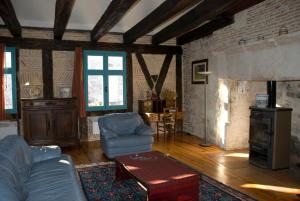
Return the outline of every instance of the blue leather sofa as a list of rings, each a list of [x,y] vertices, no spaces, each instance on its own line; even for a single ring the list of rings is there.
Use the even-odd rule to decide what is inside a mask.
[[[98,123],[100,131],[100,139],[101,147],[105,155],[109,158],[114,158],[117,156],[135,153],[147,152],[152,150],[153,138],[153,130],[143,122],[142,118],[138,114],[134,112],[129,112],[127,113],[117,113],[105,115],[99,118]]]
[[[75,169],[70,156],[61,154],[60,148],[56,146],[44,147],[29,147],[23,139],[16,135],[12,135],[6,137],[0,141],[0,201],[82,201],[86,200],[86,199],[81,188],[80,183],[77,179]]]

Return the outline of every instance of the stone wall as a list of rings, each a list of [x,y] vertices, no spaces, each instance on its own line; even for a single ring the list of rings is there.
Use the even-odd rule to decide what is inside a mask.
[[[283,106],[293,107],[292,140],[294,164],[299,163],[299,152],[300,126],[295,122],[299,122],[299,113],[300,107],[299,96],[299,88],[300,72],[299,68],[300,58],[300,0],[267,0],[253,7],[235,15],[235,23],[215,32],[210,36],[192,42],[184,45],[183,58],[183,97],[183,105],[186,116],[184,120],[184,130],[200,137],[204,137],[204,85],[191,84],[191,61],[209,58],[209,70],[214,73],[209,76],[208,93],[208,133],[210,141],[228,150],[248,147],[250,106],[255,104],[255,95],[259,93],[266,93],[266,80],[273,80],[283,81],[278,83],[277,96],[277,103]],[[288,28],[288,35],[279,35],[279,28]]]

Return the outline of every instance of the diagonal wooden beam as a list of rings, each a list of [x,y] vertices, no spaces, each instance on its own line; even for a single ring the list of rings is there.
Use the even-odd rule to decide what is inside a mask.
[[[128,10],[136,3],[141,0],[113,0],[108,7],[105,12],[97,23],[93,29],[91,33],[91,39],[92,41],[96,41],[109,31],[114,25],[118,23]]]
[[[162,87],[166,78],[170,65],[170,64],[172,60],[173,55],[171,54],[167,54],[165,57],[162,67],[159,74],[158,79],[156,83],[155,88],[158,98],[161,92]]]
[[[159,6],[147,16],[134,26],[126,32],[124,34],[123,39],[124,43],[132,43],[138,38],[150,32],[156,28],[158,26],[165,22],[179,13],[195,5],[201,1],[202,0],[166,0]]]
[[[62,39],[63,35],[70,17],[75,1],[76,0],[56,0],[55,13],[54,32],[54,38],[60,40]]]
[[[158,44],[166,41],[174,37],[180,36],[181,35],[195,28],[209,20],[210,20],[217,16],[223,13],[227,10],[231,8],[235,4],[237,0],[205,0],[187,13],[185,14],[176,21],[165,28],[163,29],[152,37],[152,43],[154,44]]]
[[[198,39],[209,35],[213,33],[215,31],[222,28],[227,26],[233,23],[234,21],[233,17],[231,16],[227,17],[227,16],[220,15],[211,21],[189,32],[184,34],[177,38],[177,44],[179,45],[183,45],[187,43]]]
[[[0,14],[2,19],[9,30],[14,37],[20,38],[21,36],[21,26],[18,20],[14,9],[12,4],[10,0],[1,0],[0,3]]]
[[[153,81],[149,72],[147,66],[143,57],[140,53],[136,53],[136,56],[139,63],[142,71],[144,75],[148,85],[151,90],[153,89],[154,85]]]

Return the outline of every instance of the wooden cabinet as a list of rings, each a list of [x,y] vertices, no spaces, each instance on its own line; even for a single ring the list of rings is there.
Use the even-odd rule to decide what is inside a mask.
[[[78,118],[76,106],[76,99],[72,98],[65,98],[63,99],[22,99],[22,116],[23,122],[24,136],[27,142],[31,145],[51,145],[55,144],[63,147],[68,146],[79,145],[78,128]]]

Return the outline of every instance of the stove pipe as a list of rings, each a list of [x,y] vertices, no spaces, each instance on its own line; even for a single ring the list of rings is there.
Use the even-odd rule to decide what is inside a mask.
[[[275,108],[276,106],[276,81],[267,81],[267,85],[268,101],[268,107]]]

